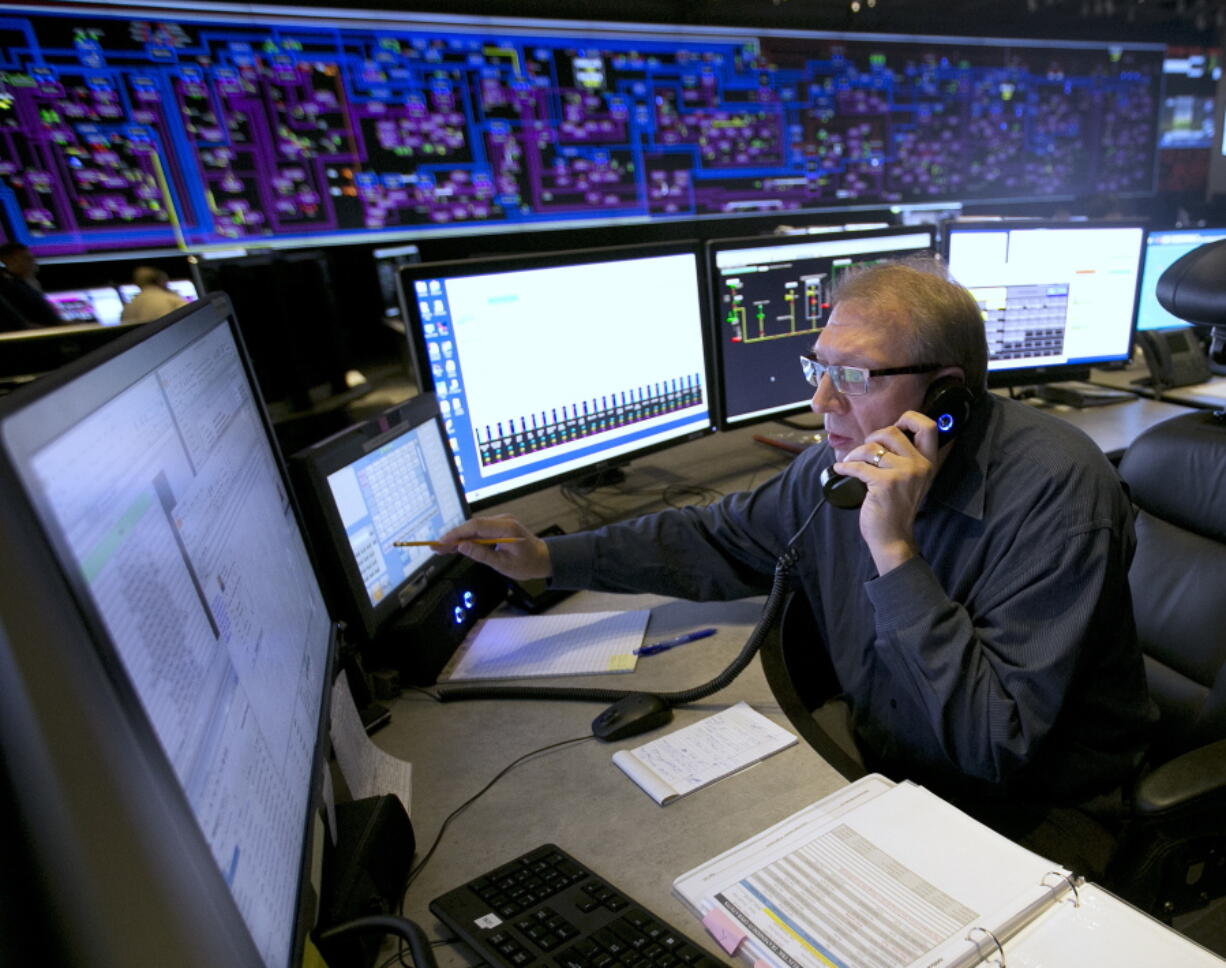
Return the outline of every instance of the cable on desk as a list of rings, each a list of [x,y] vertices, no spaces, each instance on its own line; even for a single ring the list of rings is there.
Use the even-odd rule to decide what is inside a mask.
[[[700,485],[682,484],[667,485],[660,493],[661,502],[672,508],[679,508],[687,506],[704,506],[712,504],[724,497],[724,493],[716,489]]]
[[[405,893],[435,853],[449,824],[489,790],[501,779],[517,766],[536,756],[555,749],[592,739],[590,733],[585,735],[553,743],[536,749],[522,755],[500,770],[488,783],[445,818],[432,844],[422,859],[410,872],[407,879]]]
[[[621,496],[652,495],[668,506],[676,508],[691,505],[707,505],[715,502],[724,496],[723,492],[706,486],[686,483],[674,483],[657,490],[652,488],[638,489],[621,485],[608,485],[601,489],[613,489]],[[559,489],[562,496],[578,510],[581,529],[587,529],[618,520],[624,516],[622,511],[608,504],[602,503],[591,496],[597,488],[586,489],[572,484],[562,484]]]

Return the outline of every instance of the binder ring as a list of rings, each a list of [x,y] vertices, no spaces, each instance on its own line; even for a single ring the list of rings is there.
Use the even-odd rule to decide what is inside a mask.
[[[1058,870],[1053,870],[1044,875],[1041,882],[1045,886],[1050,887],[1054,885],[1048,883],[1048,878],[1054,876],[1067,882],[1072,891],[1073,895],[1074,906],[1079,908],[1081,904],[1078,887],[1078,879],[1068,873]]]
[[[999,968],[1007,968],[1006,957],[1003,947],[998,939],[993,932],[981,926],[972,927],[966,936],[966,940],[970,941],[978,946],[978,942],[974,936],[976,932],[981,932],[989,937],[996,948],[999,956],[996,962]]]

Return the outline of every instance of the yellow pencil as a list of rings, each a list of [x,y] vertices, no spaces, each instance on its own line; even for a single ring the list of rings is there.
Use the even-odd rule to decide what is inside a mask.
[[[475,544],[488,545],[504,543],[517,542],[523,539],[513,537],[506,538],[487,538],[463,539]],[[441,543],[437,540],[426,540],[424,541],[399,541],[393,542],[393,546],[398,547],[410,547],[433,546]]]

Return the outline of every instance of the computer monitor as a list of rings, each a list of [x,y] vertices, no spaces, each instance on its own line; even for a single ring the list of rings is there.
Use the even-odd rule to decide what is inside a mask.
[[[403,266],[421,262],[420,251],[417,245],[408,244],[399,246],[375,249],[372,253],[375,263],[383,309],[384,321],[403,330],[406,314],[399,286],[399,269]]]
[[[1164,271],[1181,257],[1205,244],[1226,239],[1226,227],[1214,228],[1199,228],[1152,230],[1147,234],[1136,316],[1136,331],[1177,327],[1187,327],[1191,325],[1173,315],[1160,304],[1156,295],[1157,284]]]
[[[107,326],[117,325],[120,321],[124,301],[115,287],[97,287],[88,289],[47,292],[46,296],[56,309],[65,324],[97,324]]]
[[[409,331],[419,363],[419,387],[436,392],[467,500],[476,508],[714,431],[706,348],[704,287],[698,243],[686,242],[409,266],[401,269],[401,285],[410,306]]]
[[[133,924],[131,945],[139,949],[146,935],[178,943],[161,955],[198,964],[206,951],[213,964],[291,967],[301,963],[307,926],[327,721],[327,697],[337,631],[322,598],[279,457],[227,300],[219,295],[126,334],[98,352],[0,401],[0,477],[5,491],[3,560],[6,570],[19,563],[21,593],[2,593],[10,649],[0,656],[0,672],[18,687],[4,701],[42,712],[46,733],[3,738],[6,752],[47,763],[62,754],[63,786],[89,769],[97,799],[85,803],[24,790],[23,816],[34,829],[60,830],[61,840],[35,843],[53,866],[75,857],[73,880],[46,882],[63,917],[92,937],[113,929],[93,922],[107,915]],[[118,839],[110,854],[82,833],[100,825]],[[53,676],[65,683],[59,695],[34,688],[35,681]],[[121,892],[133,914],[102,893]],[[113,807],[117,814],[93,818],[90,809]],[[97,953],[100,965],[117,961],[110,951]],[[133,871],[143,883],[132,892]]]
[[[1085,378],[1094,365],[1126,362],[1130,356],[1145,231],[1141,223],[1014,221],[952,223],[946,226],[944,249],[951,275],[974,294],[984,314],[989,348],[989,385],[1005,387]]]
[[[716,320],[721,425],[725,429],[801,411],[808,406],[812,393],[801,374],[797,356],[811,349],[829,313],[831,291],[845,272],[856,266],[933,251],[933,231],[926,227],[831,233],[800,240],[765,237],[718,240],[708,243],[708,264],[713,291],[712,307]]]
[[[166,284],[169,289],[188,302],[192,302],[200,297],[195,283],[192,279],[183,278],[181,279],[170,279]],[[137,285],[129,283],[119,286],[119,293],[124,304],[128,303],[139,293],[140,289]]]
[[[374,419],[341,432],[296,454],[291,463],[309,521],[315,523],[321,553],[327,557],[334,589],[334,614],[352,623],[373,641],[397,612],[409,604],[445,566],[447,560],[426,547],[395,547],[397,541],[430,541],[467,519],[468,511],[434,396],[426,393],[392,408]]]

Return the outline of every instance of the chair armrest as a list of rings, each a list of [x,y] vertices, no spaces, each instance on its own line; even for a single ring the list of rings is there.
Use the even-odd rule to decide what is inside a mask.
[[[1135,790],[1135,812],[1142,817],[1151,817],[1190,805],[1203,798],[1214,795],[1226,798],[1226,740],[1220,740],[1181,755],[1163,764],[1140,779]]]

